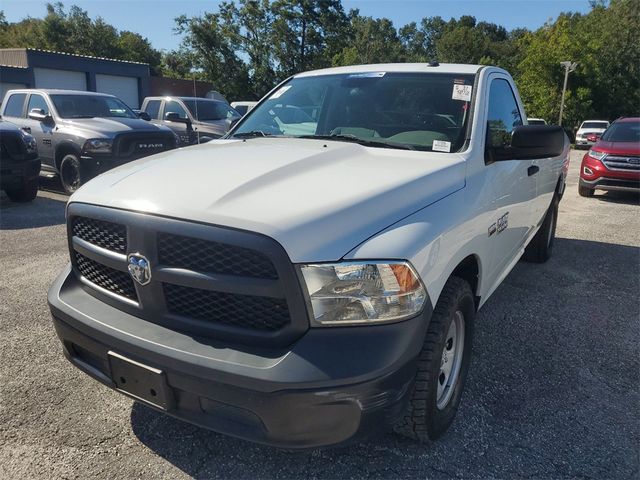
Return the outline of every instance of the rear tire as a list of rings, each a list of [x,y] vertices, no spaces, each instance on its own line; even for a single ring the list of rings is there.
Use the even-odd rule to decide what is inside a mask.
[[[62,186],[66,193],[72,194],[88,180],[86,172],[77,156],[73,154],[66,154],[63,158],[60,164],[59,173]]]
[[[5,191],[11,201],[20,203],[29,202],[35,199],[37,195],[39,183],[38,176],[30,179],[24,179],[19,186],[7,188]]]
[[[422,349],[419,355],[417,369],[408,404],[403,417],[394,428],[397,433],[423,443],[434,441],[445,433],[454,420],[461,398],[470,362],[475,314],[475,300],[469,284],[461,278],[451,276],[444,288],[433,313]]]
[[[594,189],[589,188],[581,185],[579,183],[578,188],[578,192],[580,196],[585,197],[593,197],[595,192]]]
[[[555,238],[555,234],[557,222],[559,201],[558,197],[554,195],[552,202],[546,214],[542,225],[532,240],[526,248],[522,260],[533,263],[545,263],[551,256]]]

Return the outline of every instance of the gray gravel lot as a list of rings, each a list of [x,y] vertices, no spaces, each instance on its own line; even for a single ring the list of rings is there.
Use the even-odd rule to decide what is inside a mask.
[[[230,438],[168,418],[109,390],[72,367],[63,357],[50,321],[46,300],[46,289],[68,260],[63,225],[65,196],[45,191],[30,205],[12,204],[4,195],[0,200],[0,478],[365,478],[601,478],[630,479],[639,477],[640,408],[640,209],[637,195],[602,194],[590,199],[578,198],[576,183],[581,152],[574,152],[567,192],[561,204],[554,257],[545,265],[519,264],[480,312],[476,327],[475,350],[463,403],[453,428],[441,441],[431,446],[418,445],[389,434],[349,448],[292,454]]]

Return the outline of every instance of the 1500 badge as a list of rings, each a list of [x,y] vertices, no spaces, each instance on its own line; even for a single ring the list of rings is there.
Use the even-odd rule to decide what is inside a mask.
[[[488,230],[488,236],[492,236],[495,233],[499,233],[506,229],[508,225],[508,218],[509,212],[507,212],[498,218],[497,222],[491,224]]]

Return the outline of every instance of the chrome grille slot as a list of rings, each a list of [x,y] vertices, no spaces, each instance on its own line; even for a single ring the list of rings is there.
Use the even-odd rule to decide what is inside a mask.
[[[86,280],[99,287],[131,300],[137,301],[137,296],[134,284],[132,279],[128,273],[113,269],[97,262],[75,251],[75,262],[80,273]]]

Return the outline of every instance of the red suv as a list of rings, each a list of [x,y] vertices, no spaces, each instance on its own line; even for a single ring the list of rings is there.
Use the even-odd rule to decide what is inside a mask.
[[[595,189],[623,191],[640,191],[640,118],[622,118],[617,120],[604,132],[599,140],[583,157],[580,172],[580,177],[578,189],[579,195],[586,197],[593,196]]]

